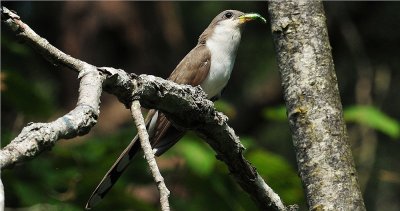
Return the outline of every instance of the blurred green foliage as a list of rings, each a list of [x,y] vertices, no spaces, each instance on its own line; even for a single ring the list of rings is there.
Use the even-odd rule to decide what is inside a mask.
[[[361,124],[370,127],[379,131],[393,138],[400,138],[400,123],[386,114],[375,107],[369,106],[352,106],[344,109],[344,117],[347,122],[351,122]]]
[[[344,108],[344,118],[346,122],[351,123],[355,123],[367,126],[371,128],[381,132],[393,138],[399,138],[400,134],[400,123],[375,107],[371,106],[352,106]],[[268,107],[263,109],[262,113],[265,118],[272,121],[287,121],[287,114],[285,106],[279,106],[277,107]]]
[[[286,107],[282,105],[283,106],[273,107],[267,107],[263,109],[262,114],[264,118],[269,120],[276,121],[287,121]]]
[[[246,156],[253,165],[263,167],[258,170],[262,177],[265,178],[267,183],[271,185],[274,190],[278,190],[278,193],[285,202],[285,203],[290,204],[298,203],[300,199],[304,197],[301,187],[301,182],[297,175],[296,170],[287,162],[285,158],[276,154],[267,151],[265,150],[255,149],[249,151]]]
[[[176,150],[180,153],[187,163],[188,167],[196,174],[199,176],[208,177],[213,169],[217,161],[213,156],[213,152],[202,143],[201,140],[197,140],[193,137],[189,138],[187,135],[186,137],[180,140],[180,144],[176,146]]]
[[[215,102],[214,101],[214,105],[216,109],[217,110],[224,113],[226,115],[231,118],[236,116],[236,108],[230,103],[222,99]]]
[[[31,82],[21,74],[17,72],[5,70],[3,69],[1,73],[5,75],[5,79],[3,82],[7,88],[2,93],[2,97],[4,104],[1,105],[13,108],[25,116],[32,117],[42,117],[47,118],[54,113],[56,109],[54,103],[53,95],[46,85],[47,84],[40,81]],[[35,106],[28,102],[33,102],[37,104],[41,106]]]

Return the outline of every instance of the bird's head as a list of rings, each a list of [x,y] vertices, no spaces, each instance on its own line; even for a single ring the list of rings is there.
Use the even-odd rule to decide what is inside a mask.
[[[225,10],[216,16],[209,25],[204,32],[200,35],[199,39],[199,43],[205,43],[211,36],[214,40],[218,40],[218,42],[231,41],[238,44],[239,43],[242,29],[245,24],[250,21],[259,19],[266,22],[263,17],[256,13],[244,13],[240,11],[234,10]]]
[[[236,28],[240,28],[247,22],[259,19],[265,23],[266,21],[262,16],[256,13],[244,13],[240,11],[234,10],[226,10],[217,15],[211,23],[211,24],[228,27]]]

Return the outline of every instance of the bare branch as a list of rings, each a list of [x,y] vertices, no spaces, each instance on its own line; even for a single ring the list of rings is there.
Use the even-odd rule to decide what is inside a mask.
[[[80,85],[78,102],[76,108],[71,111],[67,114],[50,123],[31,123],[26,126],[19,135],[0,151],[0,165],[1,169],[11,166],[19,162],[35,157],[41,152],[50,148],[60,139],[67,139],[87,134],[96,123],[100,111],[99,110],[100,97],[102,90],[102,83],[104,79],[96,69],[84,69],[79,73],[84,73],[80,80]]]
[[[157,184],[158,189],[160,194],[160,198],[161,208],[164,211],[169,211],[170,209],[168,199],[170,192],[167,188],[165,184],[164,179],[161,174],[158,168],[152,148],[149,141],[149,136],[147,132],[143,117],[141,112],[141,108],[139,100],[133,100],[131,107],[131,112],[135,123],[138,130],[138,134],[141,145],[144,152],[144,155],[147,161],[152,174],[154,179]]]
[[[21,133],[7,146],[2,149],[0,153],[1,168],[14,164],[18,161],[36,156],[41,152],[52,147],[56,141],[62,138],[69,138],[86,134],[95,123],[99,112],[99,99],[102,89],[114,95],[129,108],[132,101],[139,100],[142,105],[162,111],[173,123],[177,127],[194,130],[207,141],[207,143],[217,152],[217,158],[225,162],[231,173],[242,188],[249,193],[260,209],[265,210],[271,209],[278,210],[287,210],[279,197],[264,181],[253,166],[244,158],[243,153],[244,148],[241,144],[233,129],[228,126],[226,116],[215,110],[212,102],[206,99],[204,93],[199,86],[194,88],[188,85],[181,85],[156,77],[147,75],[133,76],[128,75],[125,71],[108,67],[99,68],[74,58],[62,52],[50,44],[44,39],[39,36],[20,20],[18,16],[2,6],[2,19],[16,34],[21,36],[24,40],[52,62],[68,67],[78,72],[81,78],[80,93],[77,107],[66,115],[50,123],[33,123],[24,128]],[[137,89],[133,87],[132,78],[137,81]]]
[[[24,160],[32,158],[37,155],[42,151],[51,148],[57,140],[65,138],[66,139],[71,138],[88,133],[91,128],[96,124],[99,113],[100,96],[102,92],[102,85],[105,78],[97,69],[96,67],[87,63],[74,58],[64,53],[50,44],[46,40],[35,33],[31,28],[21,21],[18,15],[4,7],[1,7],[1,14],[2,22],[6,23],[16,34],[44,56],[56,64],[63,65],[70,68],[79,73],[80,85],[77,107],[67,114],[50,123],[32,123],[25,127],[19,135],[0,151],[0,165],[1,169],[8,167]]]

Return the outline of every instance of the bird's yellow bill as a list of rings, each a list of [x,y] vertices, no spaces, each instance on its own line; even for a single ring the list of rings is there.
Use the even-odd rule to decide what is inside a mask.
[[[259,19],[263,22],[266,23],[266,19],[257,13],[248,13],[246,14],[245,14],[241,16],[239,16],[239,19],[241,23],[243,23],[254,20]]]

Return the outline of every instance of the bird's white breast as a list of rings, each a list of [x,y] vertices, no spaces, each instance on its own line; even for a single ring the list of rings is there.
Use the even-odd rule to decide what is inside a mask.
[[[234,64],[236,56],[236,52],[241,38],[241,32],[239,28],[223,25],[218,25],[214,30],[213,34],[207,39],[206,44],[211,53],[211,63],[210,70],[208,75],[201,85],[202,88],[208,96],[209,99],[219,94],[226,85],[230,77]]]

